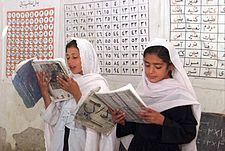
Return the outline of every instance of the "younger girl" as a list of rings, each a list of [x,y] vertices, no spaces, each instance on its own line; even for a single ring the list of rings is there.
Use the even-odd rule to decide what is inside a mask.
[[[99,73],[100,68],[98,62],[96,53],[91,43],[84,39],[76,38],[70,42],[66,46],[66,60],[69,68],[71,72],[71,77],[66,77],[66,80],[59,77],[57,79],[63,89],[67,91],[73,95],[73,99],[57,102],[57,100],[51,100],[50,95],[48,91],[48,83],[50,79],[46,81],[46,77],[45,73],[38,73],[37,75],[39,82],[40,87],[44,101],[46,110],[42,114],[46,127],[45,132],[45,136],[46,150],[49,151],[114,151],[115,147],[115,133],[112,132],[110,136],[105,136],[98,133],[91,129],[85,127],[79,124],[74,121],[74,117],[77,111],[91,90],[101,87],[100,91],[104,91],[108,90],[108,85],[106,81]]]

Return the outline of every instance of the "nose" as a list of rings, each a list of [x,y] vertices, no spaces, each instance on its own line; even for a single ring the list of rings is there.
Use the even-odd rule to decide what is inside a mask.
[[[67,63],[69,67],[71,64],[71,60],[69,59],[67,59]]]
[[[148,69],[148,73],[151,74],[154,72],[154,69],[151,65]]]

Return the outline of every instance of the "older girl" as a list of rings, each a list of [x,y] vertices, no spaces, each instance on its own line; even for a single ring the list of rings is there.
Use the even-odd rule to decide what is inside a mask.
[[[117,122],[117,137],[122,137],[131,134],[134,136],[130,143],[128,151],[197,151],[196,146],[196,139],[200,117],[200,106],[197,100],[193,89],[176,51],[171,43],[163,39],[156,39],[150,42],[144,52],[144,69],[141,80],[137,88],[137,92],[148,106],[138,113],[139,116],[147,122],[145,123],[140,123],[128,122],[124,120],[126,115],[120,110],[114,110],[113,115],[114,121]]]

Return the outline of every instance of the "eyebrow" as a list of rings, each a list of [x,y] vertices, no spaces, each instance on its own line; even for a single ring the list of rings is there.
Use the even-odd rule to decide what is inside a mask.
[[[162,65],[164,63],[151,63],[145,60],[144,59],[144,63],[157,65]]]
[[[73,53],[70,55],[74,55],[78,56],[79,54],[79,52],[75,52],[77,53]],[[68,52],[67,54],[66,52],[66,56],[69,56]]]

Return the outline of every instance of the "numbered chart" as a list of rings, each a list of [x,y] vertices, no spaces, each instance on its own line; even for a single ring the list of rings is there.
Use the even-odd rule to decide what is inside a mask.
[[[42,59],[49,59],[54,57],[54,8],[50,8],[46,9],[42,9],[29,11],[7,11],[7,27],[8,25],[6,44],[6,77],[12,76],[13,73],[17,64],[23,60],[35,57]]]
[[[149,39],[149,0],[108,0],[106,1],[101,1],[84,3],[64,4],[64,20],[65,40],[67,44],[71,37],[79,37],[88,39],[94,46],[97,52],[100,63],[101,74],[118,75],[140,75],[142,71],[142,54],[147,43]]]
[[[179,50],[179,54],[183,61],[184,66],[186,69],[189,76],[199,77],[220,78],[225,79],[225,0],[208,0],[196,1],[190,0],[182,1],[171,0],[170,2],[171,12],[170,16],[171,18],[170,22],[171,26],[170,33],[170,38],[174,43],[175,47]]]

